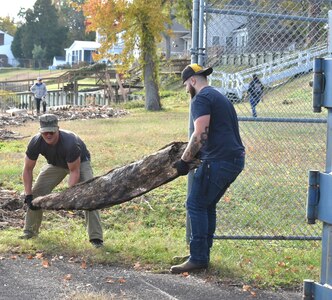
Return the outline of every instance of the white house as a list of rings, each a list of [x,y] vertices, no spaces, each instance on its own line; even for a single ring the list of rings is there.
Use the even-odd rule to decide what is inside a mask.
[[[97,52],[101,45],[99,42],[101,38],[97,33],[96,41],[75,41],[69,48],[65,49],[66,53],[65,60],[64,64],[74,65],[82,62],[86,62],[90,64],[94,62],[92,54]],[[116,54],[120,54],[124,46],[120,38],[120,41],[109,50],[109,53]],[[54,67],[54,62],[53,65]]]
[[[12,36],[0,30],[0,67],[6,67],[13,66],[15,67],[19,65],[19,63],[15,58],[12,53],[11,49],[11,45],[13,40]]]
[[[70,47],[65,49],[66,53],[65,57],[65,61],[57,62],[56,58],[55,56],[53,60],[53,64],[50,68],[55,68],[59,65],[63,65],[67,64],[71,66],[82,62],[93,63],[93,53],[97,53],[99,48],[100,48],[103,37],[97,30],[96,35],[96,41],[80,41],[76,40]],[[190,51],[189,50],[191,46],[191,38],[190,31],[186,29],[175,21],[174,20],[172,26],[171,45],[171,56],[177,56],[188,55]],[[123,49],[124,43],[122,39],[122,35],[121,32],[118,36],[118,40],[116,44],[108,51],[111,54],[120,54]],[[165,39],[160,44],[161,52],[165,53],[166,45]],[[139,49],[134,49],[134,55],[138,56]],[[100,62],[107,62],[107,59],[101,59]]]
[[[50,70],[54,70],[58,68],[56,67],[60,67],[66,65],[66,62],[65,57],[61,56],[54,56],[52,65],[50,66],[49,67]]]
[[[66,60],[64,56],[55,56],[53,59],[53,66],[59,66],[64,65],[66,64]]]
[[[81,62],[93,63],[93,59],[92,54],[98,50],[100,46],[100,42],[90,41],[78,41],[76,40],[70,47],[65,49],[66,52],[65,63],[70,65],[82,63]]]
[[[120,54],[122,52],[124,43],[122,39],[122,37],[123,33],[118,33],[117,36],[118,40],[116,44],[112,46],[112,48],[107,51],[111,54]],[[103,36],[101,35],[100,34],[98,30],[96,33],[96,41],[100,43],[103,41]]]
[[[207,20],[207,25],[209,29],[207,33],[206,40],[207,49],[211,47],[224,51],[234,53],[234,50],[240,48],[240,46],[244,46],[243,43],[247,44],[247,34],[246,29],[244,25],[247,24],[247,17],[243,16],[236,15],[218,14],[210,14]]]
[[[170,56],[173,57],[181,57],[190,55],[191,41],[191,34],[189,30],[185,29],[184,25],[179,24],[175,19],[172,22],[171,28],[170,28],[172,32],[169,38],[170,38]],[[159,45],[160,50],[162,53],[166,53],[167,45],[166,37],[165,39],[164,37]]]

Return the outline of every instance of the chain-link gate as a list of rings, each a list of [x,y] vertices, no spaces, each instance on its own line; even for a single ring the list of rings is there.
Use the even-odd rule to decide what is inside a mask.
[[[204,21],[199,25],[204,33],[204,64],[215,69],[210,77],[212,84],[233,101],[240,120],[240,127],[247,154],[245,169],[220,202],[216,238],[239,239],[321,239],[321,224],[307,226],[306,217],[306,205],[308,181],[308,171],[313,169],[324,170],[326,143],[326,110],[319,114],[312,112],[312,89],[310,85],[314,58],[327,56],[328,22],[328,12],[332,7],[331,1],[317,0],[300,1],[248,0],[218,0],[205,2]],[[264,86],[262,98],[256,97],[249,87],[255,73]]]

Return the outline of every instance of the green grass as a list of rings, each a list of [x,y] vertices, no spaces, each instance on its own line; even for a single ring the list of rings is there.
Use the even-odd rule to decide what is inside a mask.
[[[63,70],[51,70],[39,69],[41,70],[36,69],[16,68],[1,68],[0,71],[0,81],[29,79],[32,80],[36,79],[38,76],[47,77],[55,77],[64,72]]]
[[[181,177],[129,202],[102,210],[102,216],[105,238],[105,248],[96,250],[88,243],[83,218],[78,217],[70,218],[55,212],[46,212],[39,238],[27,241],[16,239],[21,233],[20,229],[1,230],[0,241],[0,253],[34,254],[37,250],[49,255],[60,255],[85,257],[94,262],[119,264],[133,266],[138,262],[145,268],[158,272],[168,271],[174,256],[188,253],[185,238],[185,226],[186,218],[184,205],[187,189],[186,177]],[[249,233],[265,229],[268,224],[274,220],[271,230],[275,230],[275,234],[289,230],[292,224],[289,220],[295,217],[299,219],[299,226],[305,227],[302,199],[306,198],[307,176],[307,167],[323,169],[324,155],[315,148],[324,146],[324,139],[312,125],[246,123],[241,125],[241,131],[246,147],[248,156],[246,168],[241,177],[229,190],[220,204],[221,214],[218,218],[218,234],[236,233],[239,228]],[[188,134],[188,96],[182,91],[162,92],[162,112],[146,112],[140,103],[126,104],[129,114],[125,117],[114,119],[62,121],[59,127],[74,131],[82,137],[92,154],[92,164],[95,175],[101,175],[116,167],[124,165],[150,154],[172,141],[186,141]],[[215,240],[211,256],[211,268],[206,275],[217,281],[243,283],[269,288],[298,288],[304,279],[319,280],[320,242],[298,241],[243,241]],[[21,127],[10,128],[28,138],[20,140],[0,142],[0,174],[3,187],[23,191],[21,176],[26,143],[38,129],[38,122],[30,122]],[[302,86],[307,79],[300,78],[300,83],[292,82],[282,91],[278,89],[267,95],[257,109],[263,115],[311,116],[309,89],[298,89],[298,97],[294,90],[298,86]],[[239,115],[250,114],[250,107],[247,102],[235,105]],[[286,107],[281,101],[289,96],[294,103]],[[40,158],[35,169],[35,177],[44,161]],[[302,98],[303,106],[294,104],[296,97]],[[59,188],[67,187],[64,182]],[[268,214],[275,214],[275,220]],[[280,214],[274,212],[279,209]]]

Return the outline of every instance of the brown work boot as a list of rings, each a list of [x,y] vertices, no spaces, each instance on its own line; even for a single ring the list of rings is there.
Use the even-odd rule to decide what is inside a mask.
[[[187,261],[179,265],[172,266],[170,270],[171,273],[178,274],[186,272],[193,272],[208,268],[208,265],[206,264],[201,265],[197,264],[194,263],[189,260],[187,260]]]
[[[26,233],[21,236],[19,236],[19,239],[27,240],[32,238],[38,235],[30,234],[31,233],[27,234]]]

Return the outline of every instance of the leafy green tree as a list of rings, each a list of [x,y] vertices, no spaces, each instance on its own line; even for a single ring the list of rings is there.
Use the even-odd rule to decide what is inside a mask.
[[[21,54],[20,58],[32,58],[32,52],[35,46],[39,46],[46,51],[45,59],[51,60],[54,56],[63,54],[67,35],[67,29],[59,22],[59,18],[55,7],[52,5],[51,0],[37,0],[34,5],[33,9],[29,9],[24,12],[25,22],[18,28],[20,29],[19,34],[15,34],[12,49],[14,56],[18,58],[17,54]]]
[[[24,58],[21,43],[23,36],[23,27],[19,27],[16,32],[12,43],[11,46],[11,50],[14,56],[14,57],[19,58]]]
[[[66,45],[70,45],[76,40],[86,40],[91,41],[95,40],[96,36],[95,32],[86,32],[86,21],[83,12],[80,8],[87,0],[64,0],[62,4],[59,9],[59,15],[60,21],[68,30],[68,34],[67,38]]]
[[[32,55],[33,59],[37,60],[41,69],[42,66],[42,61],[45,59],[47,52],[45,48],[44,49],[39,45],[34,45],[34,47],[32,51]]]

